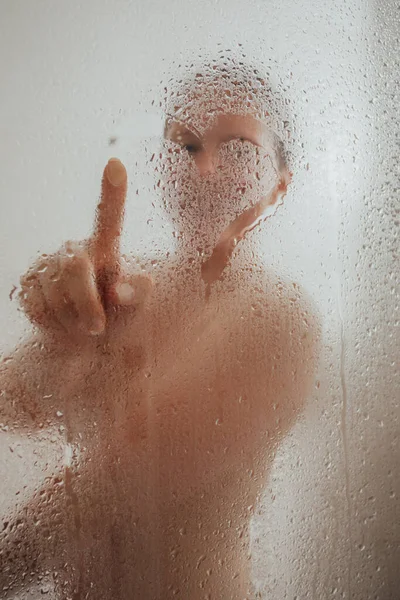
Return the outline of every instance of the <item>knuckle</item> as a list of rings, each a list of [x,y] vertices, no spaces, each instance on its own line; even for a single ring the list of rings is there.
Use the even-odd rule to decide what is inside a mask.
[[[84,248],[82,244],[76,241],[69,240],[67,241],[66,241],[63,247],[63,251],[67,256],[72,257],[78,255],[80,255],[83,250],[84,252]]]
[[[26,290],[39,287],[43,281],[57,279],[57,274],[59,270],[59,258],[57,254],[55,255],[44,255],[37,260],[20,278],[21,287]]]
[[[36,273],[31,271],[29,271],[20,277],[20,284],[23,292],[28,292],[34,287],[38,285],[38,277]]]
[[[91,269],[91,265],[88,257],[85,253],[81,253],[69,258],[65,258],[63,261],[63,270],[66,275],[75,278],[83,278],[87,276]]]

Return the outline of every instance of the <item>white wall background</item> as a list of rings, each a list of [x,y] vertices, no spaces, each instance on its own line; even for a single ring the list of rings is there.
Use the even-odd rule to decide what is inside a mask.
[[[264,259],[270,266],[302,283],[317,305],[323,320],[324,344],[317,384],[306,412],[280,450],[262,509],[254,524],[255,575],[266,599],[399,598],[400,531],[399,412],[395,383],[395,313],[396,185],[395,141],[399,123],[395,108],[396,44],[400,28],[394,0],[386,0],[383,7],[361,0],[279,0],[160,1],[80,0],[0,0],[0,136],[0,278],[1,350],[12,348],[26,332],[27,324],[8,294],[37,254],[53,251],[67,238],[83,238],[90,232],[102,169],[109,156],[118,154],[127,164],[131,185],[125,240],[130,251],[144,251],[158,235],[170,239],[157,220],[147,227],[153,198],[146,190],[148,177],[142,166],[158,141],[131,127],[121,143],[109,148],[108,137],[132,124],[155,97],[166,72],[190,53],[242,48],[249,57],[272,63],[286,85],[300,131],[295,186],[276,216],[265,225]],[[8,455],[2,466],[3,475],[30,473],[30,451],[27,445],[24,453]],[[14,501],[14,496],[3,494],[3,506]],[[0,442],[5,454],[9,441],[4,436]]]

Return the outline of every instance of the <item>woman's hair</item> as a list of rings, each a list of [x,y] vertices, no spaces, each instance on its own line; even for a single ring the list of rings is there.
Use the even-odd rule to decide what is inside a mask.
[[[195,118],[193,114],[193,106],[201,99],[202,112],[211,117],[222,112],[234,114],[250,114],[268,127],[280,167],[289,169],[290,147],[292,143],[290,114],[288,108],[288,100],[283,98],[279,85],[272,85],[270,72],[242,59],[229,54],[196,64],[192,63],[183,67],[184,71],[182,77],[170,80],[169,87],[164,88],[166,93],[164,106],[167,122],[171,120],[189,122],[196,128]]]

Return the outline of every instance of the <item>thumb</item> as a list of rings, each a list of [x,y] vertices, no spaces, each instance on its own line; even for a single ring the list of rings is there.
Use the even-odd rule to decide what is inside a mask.
[[[153,284],[152,278],[146,274],[133,275],[131,274],[121,274],[117,281],[113,285],[109,292],[112,304],[120,306],[136,306],[144,303],[148,298],[152,292]]]

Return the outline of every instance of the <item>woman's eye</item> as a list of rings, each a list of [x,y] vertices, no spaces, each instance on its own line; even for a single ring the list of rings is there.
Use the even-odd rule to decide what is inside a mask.
[[[196,145],[192,144],[186,144],[182,147],[185,149],[190,153],[192,154],[196,153],[199,149]]]

